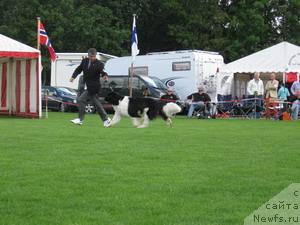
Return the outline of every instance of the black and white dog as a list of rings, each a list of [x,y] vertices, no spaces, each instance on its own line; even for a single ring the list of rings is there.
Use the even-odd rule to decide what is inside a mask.
[[[138,128],[143,128],[148,127],[150,120],[153,120],[158,114],[166,121],[167,125],[171,125],[172,122],[171,117],[181,111],[181,107],[176,104],[172,102],[164,102],[151,98],[135,97],[123,96],[113,91],[104,99],[113,106],[115,113],[111,121],[110,126],[112,126],[116,124],[120,121],[122,116],[127,116],[131,118],[134,126]]]

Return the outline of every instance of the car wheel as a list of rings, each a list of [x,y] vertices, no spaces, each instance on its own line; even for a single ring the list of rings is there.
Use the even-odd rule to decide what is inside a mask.
[[[63,103],[61,103],[60,108],[60,112],[66,112],[67,110],[67,106]]]
[[[85,108],[85,112],[88,113],[94,113],[95,112],[95,108],[94,105],[88,104],[87,104]]]

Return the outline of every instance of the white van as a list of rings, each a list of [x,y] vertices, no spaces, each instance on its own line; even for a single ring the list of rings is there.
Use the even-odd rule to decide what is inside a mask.
[[[181,51],[171,51],[150,53],[146,55],[140,55],[136,56],[133,66],[133,75],[140,75],[159,77],[168,87],[173,87],[180,99],[184,100],[187,96],[196,91],[198,86],[203,86],[212,99],[216,99],[217,85],[217,75],[220,67],[224,64],[223,58],[218,52],[212,52],[196,50],[185,50]],[[129,74],[131,66],[132,59],[129,55],[128,57],[122,57],[110,59],[106,62],[105,69],[109,76],[124,74]]]

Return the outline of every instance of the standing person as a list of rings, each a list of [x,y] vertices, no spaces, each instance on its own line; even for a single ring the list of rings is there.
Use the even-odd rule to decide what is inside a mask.
[[[288,89],[284,83],[282,83],[284,82],[280,83],[280,87],[278,91],[278,98],[279,100],[284,102],[283,105],[283,107],[282,107],[285,111],[287,108],[287,102],[288,98],[290,95],[290,93]]]
[[[293,102],[291,110],[292,112],[292,118],[293,120],[297,120],[298,118],[299,111],[300,105],[300,81],[298,81],[300,80],[296,81],[292,84],[291,88],[291,92],[295,98],[294,102]]]
[[[247,86],[247,91],[249,95],[260,96],[262,97],[264,94],[264,88],[262,80],[260,78],[260,74],[259,72],[255,72],[254,74],[254,78],[251,80],[249,82]]]
[[[275,79],[277,78],[276,77],[275,73],[271,73],[270,78],[270,79],[267,83],[265,87],[266,93],[266,98],[268,98],[272,101],[276,100],[278,96],[277,94],[277,90],[279,85],[279,81]]]
[[[248,94],[254,97],[255,99],[256,110],[255,114],[255,118],[260,118],[260,112],[262,109],[262,101],[264,93],[264,86],[262,81],[260,78],[260,74],[259,72],[255,72],[254,74],[254,78],[248,82],[247,89]]]
[[[287,101],[289,96],[290,96],[290,93],[288,89],[284,83],[282,81],[279,86],[280,86],[279,90],[278,91],[278,99],[283,101]]]
[[[83,71],[83,81],[86,85],[87,89],[80,95],[78,99],[79,109],[79,117],[70,121],[75,124],[82,125],[84,119],[85,113],[85,108],[87,104],[88,99],[94,104],[99,115],[102,120],[105,128],[110,126],[110,119],[104,109],[99,99],[98,98],[98,94],[100,90],[100,75],[106,81],[108,80],[108,76],[106,72],[103,71],[105,65],[96,58],[97,54],[97,50],[94,48],[90,48],[88,51],[88,58],[82,59],[81,63],[75,70],[71,78],[70,77],[70,82],[73,82],[79,74]]]

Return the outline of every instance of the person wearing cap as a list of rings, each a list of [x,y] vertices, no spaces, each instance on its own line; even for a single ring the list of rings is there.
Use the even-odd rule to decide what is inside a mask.
[[[170,88],[168,88],[167,91],[167,93],[161,96],[160,99],[166,101],[170,102],[172,101],[174,102],[178,100],[178,97],[174,94],[172,89]]]
[[[203,87],[199,87],[198,90],[198,92],[192,94],[187,97],[187,99],[191,100],[191,102],[188,113],[188,118],[190,118],[193,116],[193,112],[196,110],[200,110],[205,112],[205,114],[209,114],[207,112],[206,106],[208,106],[208,109],[210,104],[209,104],[211,100],[210,96],[206,93],[205,94],[204,89]]]
[[[80,73],[83,72],[83,82],[86,84],[87,90],[84,90],[82,94],[78,97],[79,111],[79,117],[70,121],[75,124],[82,125],[84,120],[85,112],[85,108],[89,99],[94,105],[99,115],[102,120],[105,127],[109,127],[110,123],[110,119],[104,109],[98,97],[98,94],[100,90],[100,76],[106,81],[108,80],[108,76],[106,72],[104,72],[104,64],[96,58],[97,54],[97,50],[94,48],[90,48],[88,51],[88,57],[83,59],[80,64],[75,70],[71,78],[70,77],[70,82],[73,82]]]

